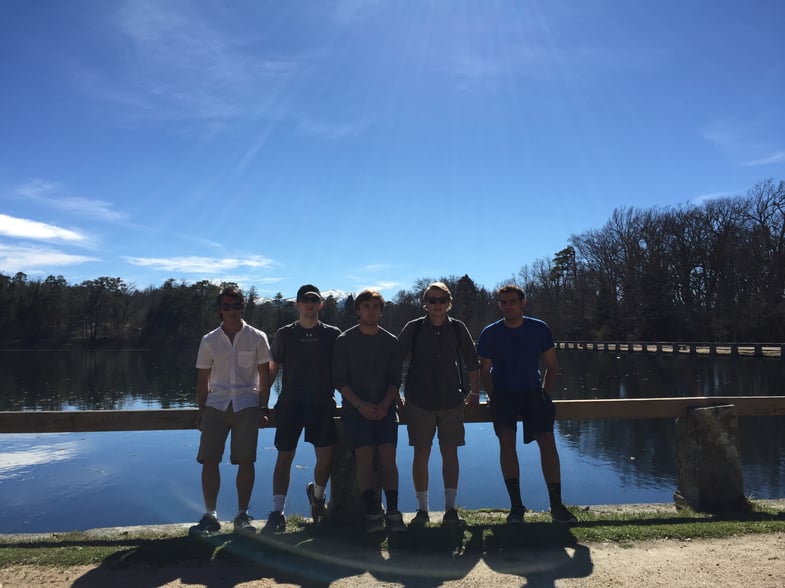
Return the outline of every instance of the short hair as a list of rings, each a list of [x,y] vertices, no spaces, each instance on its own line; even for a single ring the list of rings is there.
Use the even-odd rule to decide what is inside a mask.
[[[380,302],[380,306],[383,311],[385,305],[385,301],[382,295],[377,291],[369,289],[365,289],[356,296],[354,303],[355,310],[359,310],[360,306],[362,302],[377,300]]]
[[[431,283],[427,286],[423,292],[422,298],[424,304],[426,301],[427,294],[431,289],[436,289],[440,291],[448,297],[448,311],[452,306],[452,295],[450,289],[444,282],[436,281]]]
[[[525,299],[525,294],[523,290],[518,286],[514,284],[508,284],[499,288],[497,292],[497,300],[500,299],[501,295],[507,293],[512,292],[516,293],[521,301]]]
[[[234,301],[239,303],[244,304],[244,297],[240,289],[236,286],[225,286],[217,298],[216,303],[216,307],[220,307],[223,297],[231,297]]]

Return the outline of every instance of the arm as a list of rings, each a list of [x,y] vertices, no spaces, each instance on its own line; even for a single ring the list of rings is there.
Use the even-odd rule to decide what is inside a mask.
[[[550,395],[550,392],[558,374],[558,363],[555,348],[551,348],[542,354],[542,359],[545,365],[545,370],[543,374],[543,378],[542,387],[544,391]]]
[[[202,414],[205,409],[207,397],[209,392],[209,381],[211,369],[199,369],[197,379],[197,392],[196,397],[198,412],[196,423],[196,428],[201,429],[201,424]]]
[[[378,409],[377,405],[364,401],[357,396],[349,385],[345,385],[340,390],[342,397],[342,401],[344,404],[348,404],[356,408],[359,413],[365,418],[371,420],[378,420]]]
[[[270,362],[265,362],[263,363],[257,364],[257,368],[259,377],[259,400],[261,409],[260,422],[260,427],[265,427],[268,423],[269,410],[268,406],[271,386],[272,383]]]
[[[486,358],[480,357],[480,376],[489,399],[491,401],[494,391],[494,386],[491,373],[492,360]]]

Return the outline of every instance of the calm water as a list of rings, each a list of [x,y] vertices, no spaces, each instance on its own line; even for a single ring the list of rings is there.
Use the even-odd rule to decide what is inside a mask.
[[[196,521],[201,514],[200,469],[195,460],[199,432],[185,431],[0,435],[0,533],[57,531],[109,526]],[[0,410],[58,410],[168,408],[193,406],[195,374],[192,349],[163,352],[127,351],[0,352]],[[671,501],[676,482],[674,427],[671,421],[571,421],[558,423],[557,436],[562,459],[565,502],[578,505]],[[707,395],[785,395],[785,364],[777,360],[678,357],[574,352],[562,352],[557,398],[622,398]],[[741,440],[746,493],[759,498],[785,497],[785,421],[780,417],[741,418]],[[461,479],[458,502],[466,508],[503,507],[509,506],[498,469],[496,441],[490,424],[467,425],[467,446],[461,449]],[[261,431],[256,481],[251,512],[264,519],[271,506],[271,473],[275,455],[272,430]],[[548,503],[535,446],[520,447],[524,500],[531,509],[546,509]],[[286,512],[306,514],[305,484],[312,479],[313,450],[303,443],[295,460]],[[403,429],[398,454],[402,510],[416,510],[410,475],[411,453]],[[236,510],[233,466],[223,464],[224,487],[219,497],[219,517],[230,520]],[[443,505],[439,459],[436,452],[431,463],[431,507],[438,511]]]

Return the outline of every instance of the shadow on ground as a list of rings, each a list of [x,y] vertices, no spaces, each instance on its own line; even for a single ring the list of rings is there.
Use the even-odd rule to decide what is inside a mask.
[[[409,530],[397,535],[367,535],[361,526],[306,526],[293,532],[247,536],[228,533],[197,539],[185,536],[122,542],[117,542],[118,551],[110,556],[97,568],[76,579],[71,586],[82,587],[112,584],[118,587],[118,576],[137,588],[150,587],[176,581],[204,586],[227,586],[264,579],[306,587],[321,587],[356,577],[359,585],[372,581],[412,587],[436,587],[448,582],[467,578],[492,585],[494,575],[516,576],[527,587],[553,587],[557,579],[589,576],[593,569],[589,548],[579,544],[568,528],[542,523],[528,523],[520,527],[497,524],[470,525],[455,529],[439,527]]]

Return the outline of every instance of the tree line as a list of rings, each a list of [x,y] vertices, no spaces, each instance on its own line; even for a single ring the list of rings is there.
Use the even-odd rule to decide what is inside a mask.
[[[745,196],[726,197],[673,208],[617,208],[603,227],[571,236],[566,247],[552,256],[524,266],[508,281],[519,284],[528,295],[528,313],[546,320],[559,340],[742,341],[785,341],[785,182],[768,180],[755,185]],[[56,346],[70,344],[140,346],[176,345],[195,340],[218,324],[215,300],[223,285],[204,280],[193,283],[168,279],[160,286],[139,290],[119,277],[101,277],[71,285],[60,275],[35,280],[20,272],[11,277],[0,273],[0,346]],[[410,289],[398,291],[386,305],[381,324],[396,335],[407,321],[422,315],[422,291],[435,278],[446,282],[454,296],[452,315],[464,321],[476,338],[485,325],[499,318],[494,290],[477,284],[467,275],[417,279]],[[294,303],[279,293],[272,299],[262,299],[253,286],[246,293],[245,320],[271,335],[280,327],[297,319]],[[344,300],[327,297],[321,315],[323,321],[346,329],[356,322],[351,294]]]

